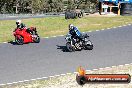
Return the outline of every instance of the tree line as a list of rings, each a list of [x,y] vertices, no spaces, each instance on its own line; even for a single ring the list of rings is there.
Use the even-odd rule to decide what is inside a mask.
[[[90,8],[95,8],[98,2],[96,1],[98,0],[0,0],[0,14],[13,13],[19,13],[17,14],[22,13],[41,13],[56,12],[62,12],[66,10],[82,9],[86,9],[86,10]]]

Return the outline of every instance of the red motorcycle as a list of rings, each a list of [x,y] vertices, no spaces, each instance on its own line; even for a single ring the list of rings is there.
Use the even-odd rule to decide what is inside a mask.
[[[25,43],[39,43],[40,42],[40,38],[38,34],[37,35],[37,31],[35,27],[30,27],[30,29],[32,32],[32,33],[27,30],[27,28],[19,29],[20,28],[16,29],[15,30],[13,33],[13,34],[15,37],[15,42],[20,45],[23,45]]]

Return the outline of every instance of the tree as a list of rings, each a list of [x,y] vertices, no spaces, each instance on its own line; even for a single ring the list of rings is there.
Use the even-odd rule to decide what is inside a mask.
[[[53,9],[57,12],[59,12],[63,10],[63,1],[61,0],[55,0],[51,1],[53,2]]]
[[[75,8],[75,1],[73,0],[68,0],[68,4],[67,9],[70,10],[74,10]]]
[[[13,0],[0,0],[0,13],[13,13]]]
[[[78,9],[84,9],[93,7],[94,9],[95,4],[96,6],[97,0],[0,0],[1,4],[0,2],[0,13],[39,13],[54,12],[59,12],[63,11],[64,6],[65,7],[70,10],[73,10],[77,8]],[[66,3],[66,4],[64,3],[65,1]]]

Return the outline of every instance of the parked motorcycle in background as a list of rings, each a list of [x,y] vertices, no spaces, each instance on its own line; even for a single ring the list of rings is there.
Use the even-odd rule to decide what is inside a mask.
[[[66,38],[66,46],[69,52],[72,52],[77,50],[81,51],[83,49],[88,50],[92,50],[93,48],[93,44],[90,40],[88,35],[86,34],[82,36],[82,40],[77,41],[79,40],[78,39],[74,39],[74,37],[72,40],[71,35],[72,34],[67,34],[65,40]],[[74,40],[75,42],[76,43],[73,42]]]

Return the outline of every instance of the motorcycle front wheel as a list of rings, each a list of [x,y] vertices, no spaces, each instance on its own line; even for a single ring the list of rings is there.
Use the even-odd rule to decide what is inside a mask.
[[[22,36],[18,37],[16,35],[15,40],[15,42],[19,45],[23,45],[24,44],[24,40]]]
[[[85,46],[84,45],[85,50],[92,50],[93,49],[93,45],[91,41],[89,40]]]
[[[37,43],[41,42],[40,41],[40,37],[37,35],[38,36],[34,38],[34,42]]]

